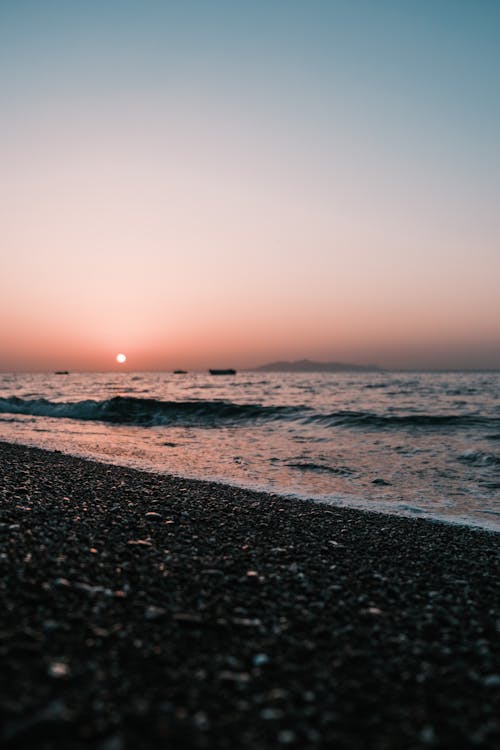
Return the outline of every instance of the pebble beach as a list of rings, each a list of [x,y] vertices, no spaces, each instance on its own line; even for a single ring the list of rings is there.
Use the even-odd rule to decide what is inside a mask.
[[[338,748],[342,749],[495,748],[500,746],[500,653],[499,534],[469,527],[334,507],[212,483],[166,476],[103,464],[35,448],[0,442],[1,690],[1,745],[6,748],[127,750],[145,748]]]

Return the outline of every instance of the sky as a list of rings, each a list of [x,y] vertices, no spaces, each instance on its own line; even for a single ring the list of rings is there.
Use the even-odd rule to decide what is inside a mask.
[[[390,368],[500,368],[500,3],[495,0],[228,0],[0,0],[0,370],[114,370],[116,352],[126,352],[129,370],[255,366],[271,360],[304,358],[378,364]]]

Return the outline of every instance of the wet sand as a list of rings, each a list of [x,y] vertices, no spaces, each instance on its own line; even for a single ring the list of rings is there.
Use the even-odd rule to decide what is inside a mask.
[[[2,742],[6,748],[94,748],[112,750],[151,748],[371,748],[496,748],[500,746],[500,678],[499,535],[475,529],[322,506],[219,485],[157,475],[85,461],[58,453],[0,443],[1,696]]]

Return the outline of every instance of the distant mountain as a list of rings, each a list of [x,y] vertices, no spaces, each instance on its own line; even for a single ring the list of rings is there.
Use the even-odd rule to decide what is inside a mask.
[[[383,369],[376,365],[360,365],[347,363],[331,362],[318,362],[305,359],[294,361],[282,361],[274,362],[262,365],[253,369],[254,371],[269,372],[332,372],[357,371],[361,372],[374,371],[380,371]]]

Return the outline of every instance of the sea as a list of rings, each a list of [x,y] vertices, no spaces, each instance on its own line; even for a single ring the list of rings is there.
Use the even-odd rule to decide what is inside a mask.
[[[231,376],[215,376],[208,373],[138,373],[0,374],[0,439],[154,472],[214,481],[327,504],[475,526],[500,531],[500,372],[409,373],[380,371],[348,373],[282,373],[240,372]]]

